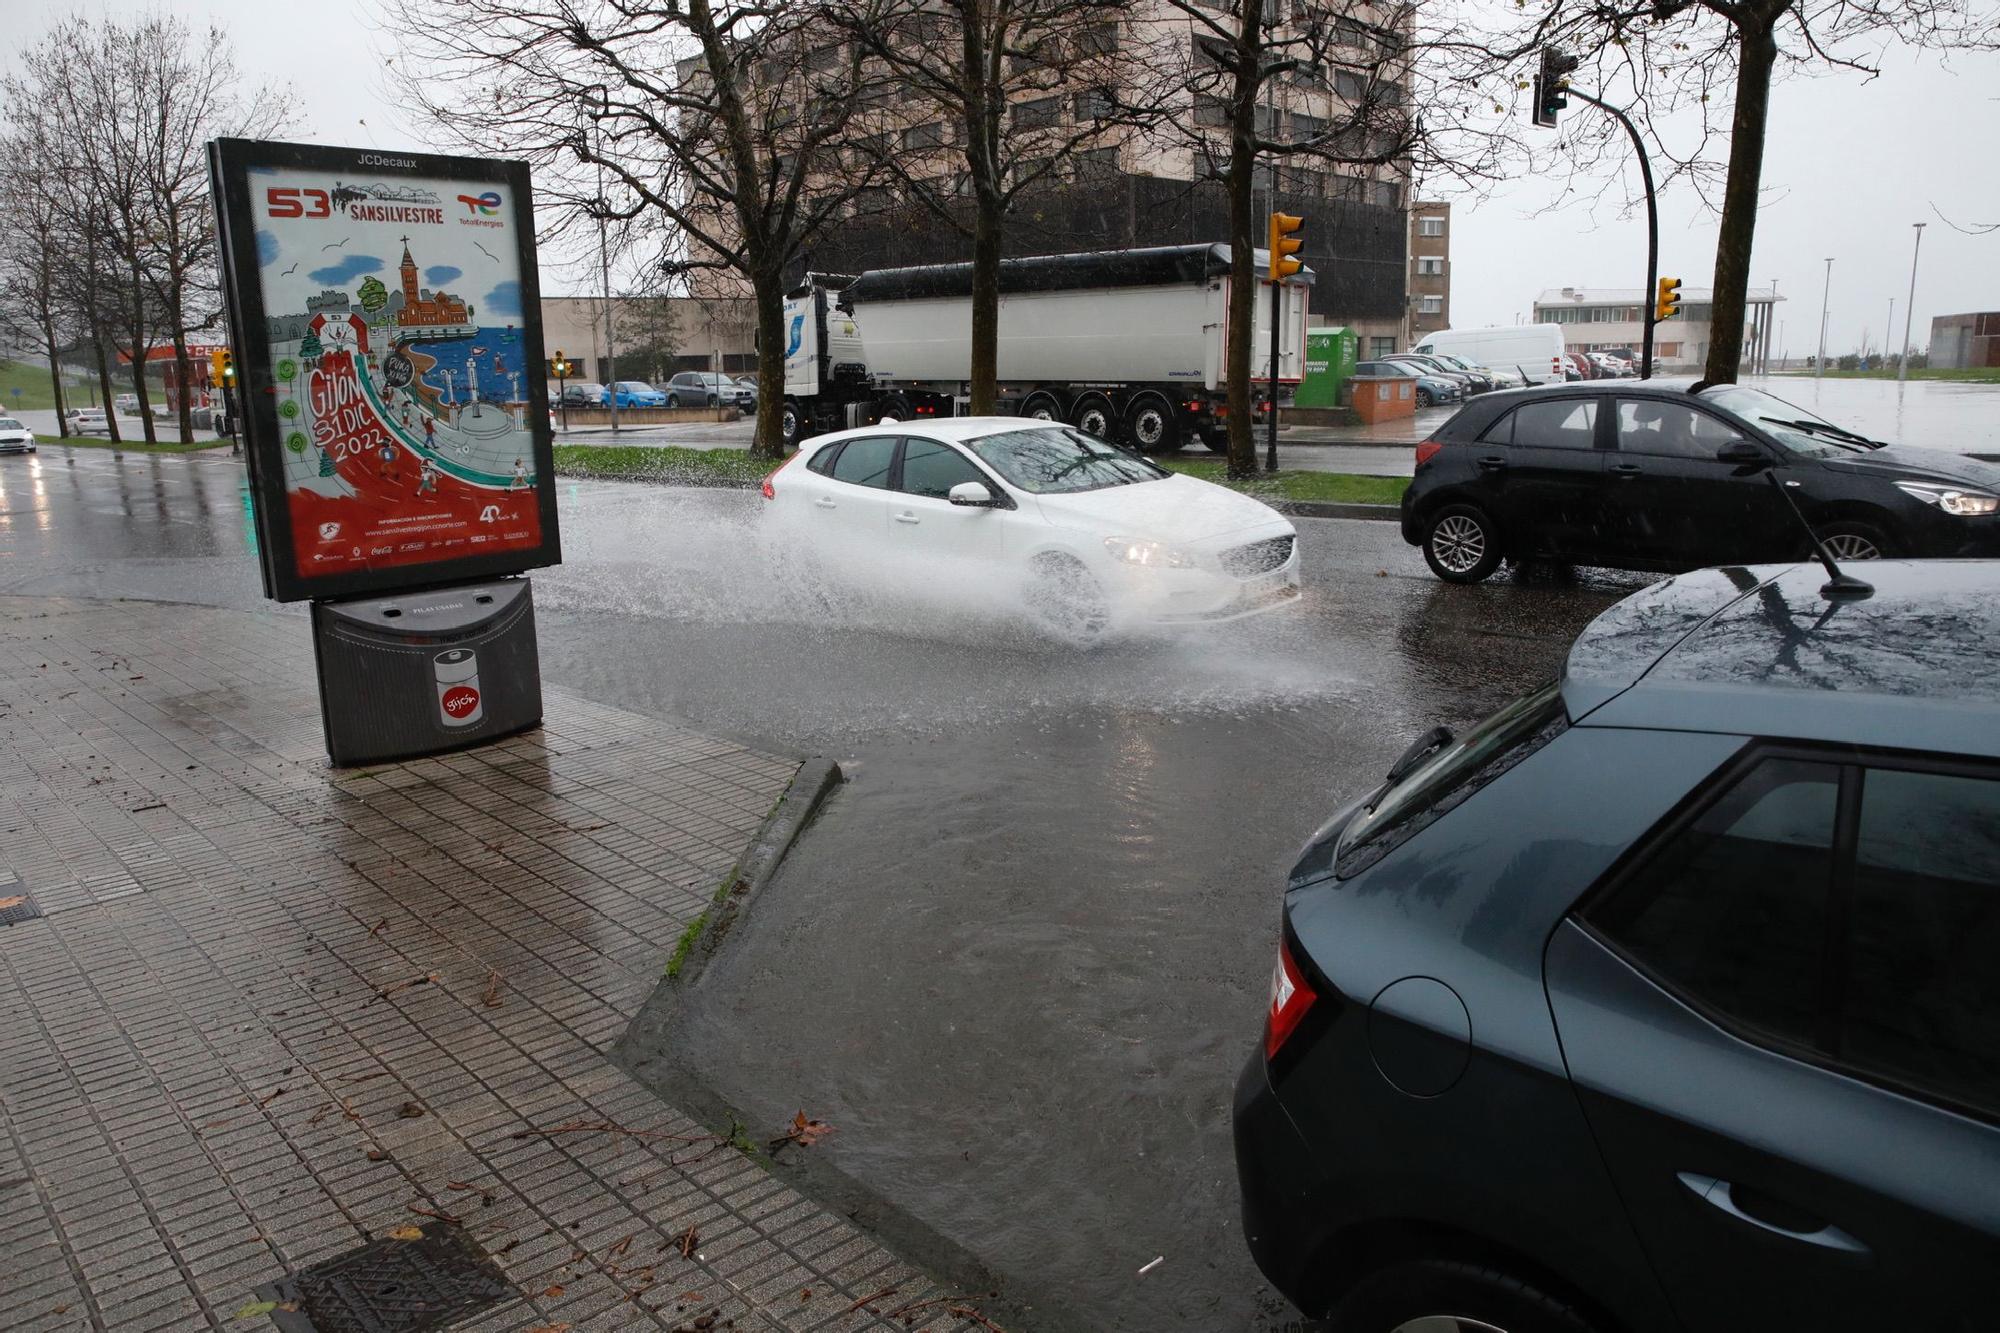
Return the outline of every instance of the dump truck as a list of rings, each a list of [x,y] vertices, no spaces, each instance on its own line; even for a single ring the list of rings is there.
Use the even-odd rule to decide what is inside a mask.
[[[1218,452],[1226,448],[1227,327],[1231,254],[1227,244],[1200,244],[1006,259],[1001,262],[997,371],[1001,412],[1059,422],[1147,453],[1171,453],[1197,438]],[[871,270],[855,276],[810,274],[786,301],[783,426],[788,447],[815,434],[878,422],[964,415],[969,405],[972,265],[953,264]],[[1297,385],[1303,362],[1308,271],[1283,284],[1278,393]],[[1254,393],[1269,396],[1272,286],[1259,280],[1250,369]]]

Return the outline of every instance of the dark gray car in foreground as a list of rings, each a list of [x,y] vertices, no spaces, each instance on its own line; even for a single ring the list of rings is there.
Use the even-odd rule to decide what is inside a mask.
[[[1263,1271],[1294,1303],[1343,1330],[1647,1330],[1989,1330],[2000,1326],[2000,564],[1890,561],[1859,566],[1872,595],[1829,601],[1817,566],[1729,567],[1669,579],[1609,609],[1577,640],[1560,680],[1459,737],[1422,737],[1379,790],[1342,811],[1316,833],[1290,878],[1265,1041],[1238,1081],[1234,1132],[1248,1244]]]

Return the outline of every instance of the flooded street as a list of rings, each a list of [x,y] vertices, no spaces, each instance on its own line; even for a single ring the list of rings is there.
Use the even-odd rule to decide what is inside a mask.
[[[879,1214],[898,1218],[898,1242],[918,1264],[974,1255],[1033,1329],[1275,1331],[1295,1317],[1254,1270],[1240,1234],[1229,1124],[1232,1081],[1257,1044],[1274,954],[1279,888],[1296,849],[1343,800],[1372,785],[1415,735],[1438,723],[1460,728],[1553,675],[1578,630],[1651,576],[1595,572],[1441,584],[1390,522],[1298,519],[1305,596],[1276,615],[1073,650],[933,608],[827,602],[771,557],[755,492],[562,482],[565,565],[533,575],[547,685],[788,753],[832,757],[849,775],[688,995],[669,1054],[752,1124],[785,1123],[798,1110],[837,1127],[813,1152]],[[36,459],[0,459],[0,592],[262,606],[240,465],[225,454],[167,458],[48,448]],[[1971,452],[2000,451],[2000,388],[1774,380],[1780,396],[1867,434]]]

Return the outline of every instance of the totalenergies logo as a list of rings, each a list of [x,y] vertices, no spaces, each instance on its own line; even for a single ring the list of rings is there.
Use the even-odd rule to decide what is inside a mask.
[[[460,202],[466,205],[470,214],[485,217],[491,217],[497,213],[502,203],[502,198],[497,192],[489,191],[481,195],[475,196],[462,194],[457,197]]]

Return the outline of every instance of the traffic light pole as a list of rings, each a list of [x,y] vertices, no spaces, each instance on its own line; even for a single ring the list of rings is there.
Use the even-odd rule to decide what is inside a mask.
[[[1597,107],[1615,117],[1631,138],[1642,174],[1646,200],[1648,224],[1648,251],[1646,279],[1642,294],[1644,309],[1644,333],[1640,378],[1650,379],[1653,367],[1655,338],[1658,249],[1658,220],[1653,176],[1644,143],[1637,129],[1623,111],[1589,94],[1572,87],[1565,87],[1564,93]]]
[[[1274,280],[1270,285],[1272,294],[1272,337],[1269,367],[1269,390],[1265,471],[1276,472],[1278,465],[1277,448],[1279,363],[1281,351],[1282,300],[1283,282]]]

